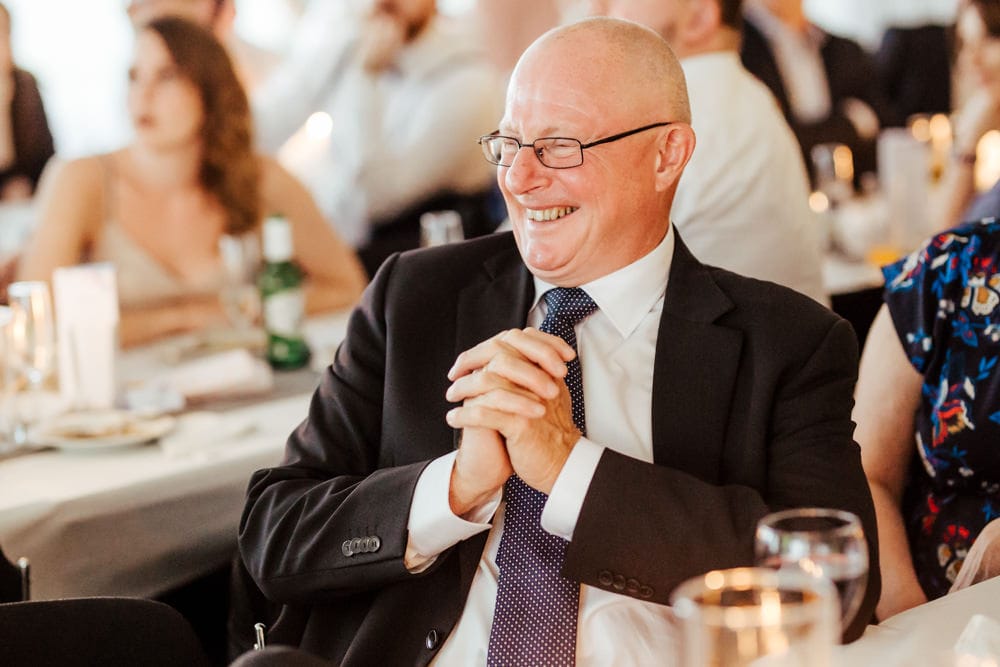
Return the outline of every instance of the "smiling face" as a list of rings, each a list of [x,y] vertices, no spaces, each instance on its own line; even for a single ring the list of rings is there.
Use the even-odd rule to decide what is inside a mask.
[[[132,66],[129,73],[128,105],[138,141],[154,146],[164,148],[182,145],[198,139],[204,116],[203,104],[197,86],[183,74],[171,56],[162,38],[150,29],[140,31],[136,39]]]
[[[693,132],[682,122],[584,150],[584,164],[570,169],[553,169],[542,165],[530,148],[520,150],[509,167],[498,167],[498,183],[504,196],[520,253],[531,272],[548,282],[563,286],[578,286],[618,270],[647,254],[661,241],[669,226],[669,209],[676,183],[694,145]],[[527,51],[512,75],[504,117],[499,126],[500,134],[529,143],[540,137],[570,137],[586,143],[659,121],[686,121],[687,101],[680,70],[665,44],[652,31],[618,21],[595,19],[549,33]],[[668,67],[655,68],[657,57],[673,60]]]

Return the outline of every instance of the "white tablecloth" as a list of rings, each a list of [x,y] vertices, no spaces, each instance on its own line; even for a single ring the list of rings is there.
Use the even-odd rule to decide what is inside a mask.
[[[944,661],[974,614],[983,614],[1000,622],[1000,578],[994,578],[953,594],[935,600],[892,617],[876,626],[870,626],[862,638],[850,645],[838,647],[835,656],[834,667],[942,667],[960,663]]]
[[[29,557],[32,570],[32,597],[36,599],[94,595],[156,596],[195,579],[225,564],[234,554],[238,524],[250,475],[257,469],[279,464],[288,434],[306,415],[314,383],[307,370],[276,375],[272,398],[219,401],[202,407],[222,410],[213,429],[207,415],[180,415],[177,431],[190,433],[209,428],[215,437],[189,437],[187,444],[168,434],[163,443],[86,453],[48,451],[0,459],[0,544],[9,558]],[[152,376],[179,362],[196,341],[183,337],[126,352],[120,357],[117,372],[121,386]],[[344,337],[349,310],[309,319],[305,333],[313,352],[314,371],[331,362],[337,344]]]
[[[222,441],[202,442],[198,447],[165,449],[157,444],[86,453],[47,451],[0,460],[0,543],[11,558],[27,556],[32,564],[32,597],[38,599],[85,595],[127,595],[151,597],[197,578],[224,564],[232,556],[247,483],[253,470],[279,463],[287,435],[306,415],[310,393],[274,401],[264,402],[225,413],[224,419],[249,422],[249,431]]]

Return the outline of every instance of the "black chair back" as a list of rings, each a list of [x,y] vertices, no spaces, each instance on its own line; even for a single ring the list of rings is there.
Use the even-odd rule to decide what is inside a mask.
[[[143,598],[82,598],[0,604],[0,663],[7,667],[85,667],[95,666],[110,667],[142,665],[146,667],[210,667],[210,662],[192,628],[181,614],[166,604],[144,599]]]

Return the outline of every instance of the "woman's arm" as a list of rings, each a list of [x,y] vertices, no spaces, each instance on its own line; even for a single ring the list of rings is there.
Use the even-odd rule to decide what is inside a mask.
[[[263,214],[268,215],[275,213],[283,214],[291,223],[295,257],[307,275],[306,292],[306,311],[311,314],[350,306],[356,303],[367,281],[363,270],[354,251],[341,240],[319,210],[310,194],[298,180],[271,158],[261,157]]]
[[[39,280],[50,281],[55,268],[75,265],[82,261],[98,227],[103,209],[103,176],[98,158],[93,157],[66,162],[52,161],[42,175],[37,202],[38,217],[34,231],[20,259],[17,274],[18,280]]]
[[[149,342],[170,335],[197,331],[217,325],[224,326],[226,321],[218,296],[214,295],[196,297],[192,295],[181,300],[125,308],[121,310],[119,326],[121,347],[129,347]]]
[[[882,594],[876,609],[877,618],[883,619],[928,600],[917,580],[900,509],[900,504],[914,446],[914,418],[919,402],[923,378],[910,363],[897,336],[887,307],[883,305],[870,330],[861,360],[853,419],[857,423],[855,437],[861,448],[862,461],[871,490],[876,510],[882,583]]]

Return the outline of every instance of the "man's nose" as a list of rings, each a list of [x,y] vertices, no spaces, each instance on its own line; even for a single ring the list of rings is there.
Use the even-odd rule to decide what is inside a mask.
[[[523,193],[541,185],[544,178],[543,172],[548,170],[539,160],[532,146],[524,146],[518,150],[506,172],[505,181],[508,191],[515,193]]]

